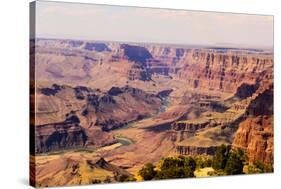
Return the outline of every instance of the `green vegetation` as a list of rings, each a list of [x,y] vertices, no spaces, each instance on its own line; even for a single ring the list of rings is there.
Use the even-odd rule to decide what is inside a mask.
[[[243,151],[239,149],[238,150],[234,150],[230,151],[228,157],[224,171],[225,171],[227,175],[232,175],[243,174],[243,169],[244,165],[246,162],[246,157]]]
[[[175,157],[167,157],[162,160],[158,169],[153,164],[149,163],[144,166],[139,172],[139,175],[145,180],[162,179],[185,178],[195,177],[194,173],[200,176],[201,170],[208,170],[208,172],[204,174],[211,176],[234,175],[240,174],[244,174],[244,167],[248,163],[248,159],[246,155],[243,150],[239,149],[231,149],[225,145],[222,145],[217,148],[213,157],[211,158],[208,156],[196,156],[190,157],[181,156]],[[245,172],[250,174],[256,173],[260,173],[273,172],[273,165],[267,165],[259,161],[255,161],[252,165],[248,165],[248,172],[246,170]]]
[[[226,145],[220,145],[222,146],[218,147],[214,155],[212,163],[212,167],[216,170],[221,170],[225,168],[229,152],[229,150]]]
[[[195,156],[194,159],[196,162],[196,168],[199,169],[208,167],[212,167],[212,161],[213,163],[212,159],[206,156]]]
[[[246,162],[247,162],[247,158],[243,151],[239,149],[235,150],[230,150],[227,146],[223,145],[219,146],[221,147],[218,147],[213,158],[213,161],[212,166],[215,170],[215,173],[212,174],[217,175],[232,175],[243,174],[243,168]]]
[[[222,170],[215,170],[207,173],[209,174],[207,175],[212,176],[224,176],[227,174]]]
[[[136,181],[136,179],[128,176],[129,175],[125,175],[123,174],[121,175],[115,175],[114,178],[116,181],[121,182],[125,182]]]
[[[156,170],[154,165],[150,163],[145,165],[139,172],[139,175],[145,180],[160,179],[181,178],[194,177],[194,172],[196,168],[196,162],[192,157],[188,157],[180,156],[178,158],[170,157],[163,159],[162,164],[161,162],[160,170]]]
[[[191,157],[185,157],[181,156],[177,158],[174,158],[171,157],[164,159],[162,164],[160,168],[160,171],[156,174],[156,178],[159,179],[181,178],[195,177],[194,176],[194,172],[196,168],[196,164],[195,160]]]
[[[155,172],[155,166],[153,164],[149,163],[147,164],[139,171],[139,175],[145,180],[151,180],[156,176],[157,172],[156,170]]]
[[[248,166],[248,172],[249,174],[262,173],[270,173],[274,171],[273,166],[274,165],[266,164],[262,163],[264,162],[258,161],[254,161],[253,164]]]

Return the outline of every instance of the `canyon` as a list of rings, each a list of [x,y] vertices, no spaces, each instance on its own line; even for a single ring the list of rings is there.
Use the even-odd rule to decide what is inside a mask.
[[[92,177],[98,178],[103,183],[106,179],[116,183],[120,175],[130,179],[137,175],[138,170],[147,163],[157,163],[164,157],[181,155],[186,156],[200,155],[207,156],[213,156],[217,147],[223,144],[233,149],[237,148],[245,150],[249,160],[249,164],[258,161],[268,164],[274,164],[273,154],[274,150],[273,115],[273,52],[269,49],[250,49],[189,46],[166,44],[148,44],[92,41],[53,39],[37,39],[32,42],[36,62],[34,66],[35,74],[35,83],[33,93],[35,101],[35,116],[34,121],[35,145],[34,164],[38,166],[34,174],[41,186],[87,184],[94,182]],[[55,180],[49,179],[55,175],[61,178],[66,176],[69,180],[61,179]]]

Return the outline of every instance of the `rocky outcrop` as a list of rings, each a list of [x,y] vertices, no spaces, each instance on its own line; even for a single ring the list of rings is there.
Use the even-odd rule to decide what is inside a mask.
[[[247,117],[244,121],[239,124],[239,127],[235,135],[233,142],[233,147],[240,148],[244,149],[248,154],[249,162],[252,163],[257,160],[263,162],[267,164],[273,164],[273,136],[274,138],[273,129],[273,90],[272,86],[260,94],[251,102],[247,110]]]
[[[35,130],[36,142],[35,152],[38,153],[54,151],[57,151],[62,149],[66,149],[85,146],[87,139],[88,141],[88,135],[87,137],[85,130],[78,124],[80,124],[80,120],[79,119],[74,113],[70,113],[66,118],[65,121],[61,122],[43,125],[37,125]]]
[[[81,125],[80,118],[73,112],[69,112],[66,116],[65,120],[62,122],[48,123],[49,124],[37,125],[35,127],[35,153],[41,153],[57,151],[71,149],[83,148],[91,146],[98,147],[116,142],[111,134],[103,132],[100,128],[94,127],[86,128]]]
[[[237,97],[241,99],[243,99],[247,98],[251,96],[255,93],[259,86],[258,84],[250,84],[244,83],[240,85],[237,89],[236,94],[235,92],[235,97]]]
[[[124,169],[107,161],[102,157],[83,155],[83,156],[75,154],[71,154],[73,155],[55,156],[52,158],[45,161],[41,164],[36,165],[36,169],[34,169],[36,176],[36,186],[45,187],[62,186],[69,185],[67,186],[74,185],[88,184],[101,183],[113,183],[123,181],[125,178],[130,179],[134,176]],[[52,174],[60,175],[52,178],[45,176],[47,175],[54,175]]]
[[[132,121],[137,120],[141,117],[144,117],[152,114],[158,111],[162,104],[162,99],[156,95],[149,94],[139,89],[134,88],[127,86],[121,88],[117,87],[112,87],[104,96],[90,95],[87,98],[87,103],[84,109],[82,114],[89,119],[94,120],[93,124],[101,127],[104,131],[108,131],[114,129],[119,128],[127,124]],[[95,120],[91,119],[91,117],[95,117]]]
[[[176,149],[176,153],[182,155],[192,155],[190,156],[195,155],[214,155],[215,152],[217,148],[217,146],[207,146],[209,147],[201,146],[177,146]]]
[[[219,50],[193,50],[191,54],[188,56],[187,61],[184,68],[179,71],[179,76],[187,81],[188,85],[195,88],[224,91],[225,92],[235,92],[238,86],[240,86],[242,82],[254,83],[257,77],[257,75],[263,72],[272,73],[272,57],[264,55],[257,55],[250,52],[244,52],[239,54],[236,52],[231,50],[227,50],[222,52]]]
[[[147,81],[151,80],[151,70],[147,69],[147,64],[148,60],[153,59],[153,57],[149,51],[144,47],[135,45],[123,44],[119,46],[124,52],[124,57],[128,58],[129,61],[133,62],[133,64],[131,68],[128,73],[128,79],[131,80],[138,80]]]
[[[257,160],[265,163],[266,164],[273,164],[273,150],[274,152],[273,143],[273,118],[268,116],[260,116],[253,118],[249,118],[244,121],[240,124],[234,139],[233,143],[233,147],[236,148],[240,148],[244,149],[247,153],[249,160],[250,164]]]
[[[82,100],[84,100],[89,92],[92,91],[91,89],[83,86],[78,86],[74,88],[75,95],[77,99]]]
[[[130,67],[132,68],[128,71],[128,78],[129,80],[133,80],[150,81],[151,79],[151,74],[150,70],[149,70],[138,64],[134,64]]]
[[[191,121],[178,121],[172,124],[172,129],[176,131],[183,131],[196,132],[198,130],[206,128],[210,123],[206,119],[206,121],[198,123],[194,123]]]
[[[91,166],[112,172],[113,172],[114,175],[119,176],[123,176],[132,177],[134,176],[125,170],[119,167],[108,162],[103,158],[101,158],[95,161],[88,160],[87,163]]]
[[[271,116],[273,115],[273,85],[271,85],[270,87],[263,92],[257,96],[255,100],[251,101],[247,110],[247,115],[252,116],[268,115]]]

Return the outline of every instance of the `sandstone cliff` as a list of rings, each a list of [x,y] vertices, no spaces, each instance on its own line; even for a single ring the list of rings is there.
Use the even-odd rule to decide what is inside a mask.
[[[244,149],[248,154],[249,162],[252,163],[256,160],[258,160],[267,164],[273,164],[273,150],[274,152],[273,143],[273,135],[274,137],[273,130],[273,90],[272,86],[259,95],[256,99],[252,101],[248,108],[247,113],[247,117],[245,121],[241,122],[233,140],[233,147],[240,148]]]

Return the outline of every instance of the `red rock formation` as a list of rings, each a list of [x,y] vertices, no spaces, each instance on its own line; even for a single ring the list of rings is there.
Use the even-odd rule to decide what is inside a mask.
[[[254,83],[260,73],[264,72],[272,74],[272,65],[273,65],[271,56],[254,54],[249,52],[239,52],[228,50],[223,52],[214,50],[193,50],[186,58],[185,64],[183,69],[179,71],[179,76],[187,81],[187,84],[192,87],[206,90],[218,90],[226,92],[235,92],[238,86],[240,86],[243,82],[248,83]]]
[[[35,152],[38,153],[55,151],[64,150],[68,149],[75,148],[85,147],[90,145],[95,146],[101,146],[105,144],[113,143],[114,140],[111,134],[105,133],[99,128],[90,128],[84,129],[80,124],[80,119],[73,113],[69,113],[64,122],[50,123],[42,125],[37,125],[35,131]]]
[[[176,152],[181,155],[213,155],[217,147],[218,146],[209,146],[205,147],[195,146],[177,146],[176,148]]]
[[[274,138],[273,129],[273,87],[271,84],[271,87],[267,89],[256,97],[250,104],[247,110],[247,116],[245,120],[239,124],[239,127],[236,133],[235,137],[233,141],[233,147],[245,149],[247,153],[249,158],[249,162],[252,163],[256,160],[262,161],[267,164],[273,164],[273,150],[274,152],[273,143],[273,136]]]
[[[253,118],[249,118],[244,121],[240,123],[239,128],[236,133],[233,143],[233,147],[241,148],[245,150],[246,150],[249,159],[249,163],[253,163],[256,159],[257,160],[261,161],[267,164],[272,164],[273,162],[273,149],[274,151],[273,144],[273,120],[272,116],[260,116]]]
[[[206,128],[209,124],[209,121],[205,121],[200,123],[191,123],[187,121],[186,122],[184,121],[177,121],[172,124],[172,129],[176,131],[183,131],[196,132],[198,130]]]

